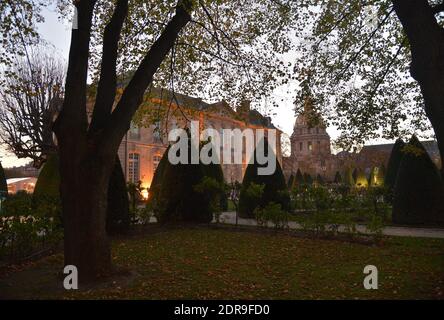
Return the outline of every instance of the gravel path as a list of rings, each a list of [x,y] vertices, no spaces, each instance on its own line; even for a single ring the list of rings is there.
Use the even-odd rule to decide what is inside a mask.
[[[402,227],[388,226],[383,229],[383,235],[394,236],[416,237],[435,238],[444,238],[444,229],[432,228],[406,227]],[[221,216],[221,222],[228,224],[235,224],[235,212],[224,212]],[[238,221],[239,225],[254,226],[258,225],[254,219],[247,219],[239,218]],[[301,229],[300,225],[296,222],[290,220],[289,225],[289,229]],[[363,233],[367,233],[366,227],[363,225],[357,225],[357,231]],[[339,231],[343,230],[343,227],[339,227]]]

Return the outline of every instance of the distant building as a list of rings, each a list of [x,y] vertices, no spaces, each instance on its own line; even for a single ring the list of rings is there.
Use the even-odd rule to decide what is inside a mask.
[[[326,131],[326,128],[321,116],[316,114],[310,108],[306,108],[297,118],[294,127],[293,133],[290,138],[291,144],[291,156],[283,158],[284,173],[288,178],[291,174],[295,175],[298,169],[303,173],[308,173],[314,178],[319,174],[327,181],[333,181],[336,172],[342,173],[348,168],[359,168],[369,175],[372,168],[377,167],[387,166],[388,161],[394,144],[365,145],[358,153],[354,153],[343,151],[335,155],[331,153],[330,142],[330,137]],[[436,141],[433,140],[429,141],[421,141],[433,161],[434,161],[439,168],[441,166],[439,150]]]
[[[37,179],[36,177],[25,177],[21,178],[15,178],[7,179],[7,183],[8,191],[9,194],[14,194],[18,192],[19,191],[25,191],[29,193],[33,193]]]
[[[33,177],[38,177],[40,169],[35,168],[32,164],[32,162],[22,166],[5,168],[4,167],[5,174],[7,178],[14,178]]]
[[[246,101],[235,110],[224,101],[213,103],[207,103],[200,99],[177,93],[173,95],[171,91],[159,89],[151,89],[140,109],[143,118],[133,123],[120,145],[118,153],[128,183],[142,181],[142,187],[146,188],[150,186],[155,171],[164,153],[168,146],[167,133],[170,129],[188,127],[191,120],[199,121],[199,129],[213,128],[221,132],[225,129],[264,129],[265,133],[270,129],[276,129],[271,122],[271,118],[262,116],[259,112],[250,108],[250,103]],[[221,163],[224,175],[226,181],[242,181],[248,160],[244,151],[243,158],[243,164],[224,164],[221,158]],[[282,164],[281,145],[281,130],[276,130],[277,134],[276,139],[277,144],[276,148],[278,161]]]

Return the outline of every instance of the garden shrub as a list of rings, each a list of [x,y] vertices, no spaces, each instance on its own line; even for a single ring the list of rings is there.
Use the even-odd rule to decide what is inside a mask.
[[[198,146],[191,145],[191,139],[188,139],[188,164],[172,164],[167,160],[163,169],[162,182],[158,193],[152,206],[156,212],[156,216],[161,224],[172,223],[208,223],[212,221],[213,217],[210,202],[194,189],[194,186],[198,185],[203,179],[205,175],[205,169],[203,164],[192,164],[191,161],[192,148],[197,148]]]
[[[345,179],[344,181],[345,185],[349,186],[350,187],[354,187],[355,185],[355,180],[353,176],[353,172],[352,168],[347,168],[344,174]]]
[[[2,209],[1,216],[8,217],[12,217],[17,216],[15,217],[26,216],[31,215],[32,211],[32,195],[24,191],[18,191],[17,193],[9,195],[7,199],[5,199],[2,205]]]
[[[59,161],[58,153],[56,153],[49,155],[39,174],[35,187],[32,200],[33,202],[34,215],[43,216],[56,218],[62,221],[62,216],[60,194],[60,184]]]
[[[256,221],[259,226],[267,226],[269,221],[273,225],[275,229],[281,229],[288,228],[289,214],[288,212],[282,209],[280,204],[271,202],[266,205],[264,208],[258,207],[254,210],[255,216]]]
[[[223,210],[222,203],[222,198],[225,194],[225,183],[208,176],[204,176],[202,180],[198,184],[194,186],[194,190],[199,193],[200,193],[202,197],[206,199],[205,201],[209,203],[209,208],[213,216],[215,217],[216,223],[220,223],[220,216]]]
[[[319,173],[316,177],[316,184],[319,185],[324,185],[324,180],[323,178]]]
[[[336,171],[334,179],[334,183],[337,184],[341,184],[342,182],[342,177],[340,173],[338,172],[340,171]]]
[[[108,199],[106,222],[106,229],[108,234],[113,235],[127,233],[130,227],[130,219],[129,202],[125,178],[119,157],[116,155],[115,165],[110,177],[107,199]]]
[[[217,182],[219,186],[223,186],[225,185],[225,181],[223,171],[221,165],[218,163],[212,163],[207,165],[203,165],[204,174],[205,176],[213,179]],[[228,208],[228,197],[226,191],[224,187],[219,187],[218,189],[218,193],[213,196],[217,197],[219,200],[219,207],[221,211],[226,211]]]
[[[0,218],[0,260],[9,261],[16,261],[25,258],[39,250],[51,248],[60,243],[63,237],[63,233],[59,226],[59,224],[54,218],[50,217],[16,216]]]
[[[8,192],[7,183],[5,173],[1,163],[0,161],[0,197],[4,196],[5,198]]]
[[[254,218],[254,210],[257,206],[264,207],[271,202],[277,203],[281,205],[282,209],[288,211],[290,207],[290,198],[287,189],[287,185],[279,162],[276,158],[276,170],[270,175],[258,175],[258,168],[267,166],[265,165],[260,165],[257,161],[257,155],[258,149],[256,148],[253,155],[253,161],[247,167],[243,180],[239,203],[239,216],[246,218]],[[256,201],[252,201],[245,195],[251,183],[262,185],[264,185],[264,189],[262,197]],[[268,142],[265,138],[263,142],[263,147],[266,152],[273,152],[272,150],[268,148]],[[275,157],[275,153],[271,156]]]
[[[295,183],[296,187],[302,187],[300,186],[304,185],[304,177],[301,171],[299,170],[301,169],[298,169],[295,177]]]
[[[294,187],[295,179],[293,174],[291,174],[288,181],[288,187],[290,190]]]
[[[403,149],[403,156],[399,168],[394,190],[393,209],[392,217],[394,223],[403,224],[444,224],[443,214],[444,208],[443,204],[444,194],[441,176],[438,170],[425,149],[414,135],[410,141]]]
[[[304,184],[307,186],[311,186],[313,184],[313,180],[310,174],[306,173],[304,173]]]
[[[395,185],[396,180],[399,168],[403,155],[403,149],[405,145],[404,141],[401,139],[397,139],[392,149],[388,163],[387,169],[385,175],[384,184],[389,191],[392,191]]]

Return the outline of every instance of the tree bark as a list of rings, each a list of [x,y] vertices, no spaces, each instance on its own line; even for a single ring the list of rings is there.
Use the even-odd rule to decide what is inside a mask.
[[[397,15],[401,22],[409,40],[412,57],[411,68],[411,75],[419,83],[425,104],[425,112],[433,127],[439,147],[441,159],[441,174],[444,178],[444,168],[442,164],[444,159],[444,30],[437,22],[435,16],[437,9],[430,6],[427,0],[392,0]]]
[[[100,92],[96,98],[97,102],[89,127],[86,114],[86,87],[91,25],[95,0],[81,0],[76,2],[78,13],[78,29],[72,31],[72,36],[65,90],[65,97],[62,110],[54,125],[59,147],[61,182],[60,190],[64,224],[64,247],[65,265],[74,265],[78,268],[79,281],[85,282],[105,276],[112,270],[110,244],[106,232],[107,191],[118,148],[124,135],[130,126],[130,122],[141,102],[146,89],[150,84],[155,73],[171,49],[184,26],[190,21],[191,17],[183,5],[177,6],[175,16],[171,19],[160,36],[150,49],[125,90],[115,110],[111,113],[116,84],[115,77],[115,67],[118,41],[122,26],[127,13],[127,0],[118,0],[113,16],[105,29],[102,65],[102,78],[99,82]]]

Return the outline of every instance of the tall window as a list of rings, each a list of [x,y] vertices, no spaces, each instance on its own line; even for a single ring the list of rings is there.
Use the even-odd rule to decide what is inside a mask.
[[[313,150],[312,142],[310,140],[308,143],[308,150],[311,151]]]
[[[303,142],[300,142],[300,146],[299,144],[300,148],[300,151],[304,150],[303,149]]]
[[[140,179],[140,158],[139,154],[135,153],[130,153],[129,156],[128,167],[129,181],[133,183],[137,183]]]
[[[132,122],[131,121],[130,130],[130,139],[139,140],[140,140],[140,129],[137,125]]]
[[[316,134],[319,134],[319,128],[316,128]]]
[[[154,142],[160,142],[162,141],[161,126],[161,121],[156,121],[153,128],[153,134]]]
[[[153,173],[155,172],[158,166],[161,159],[161,156],[159,155],[155,155],[153,158]]]

